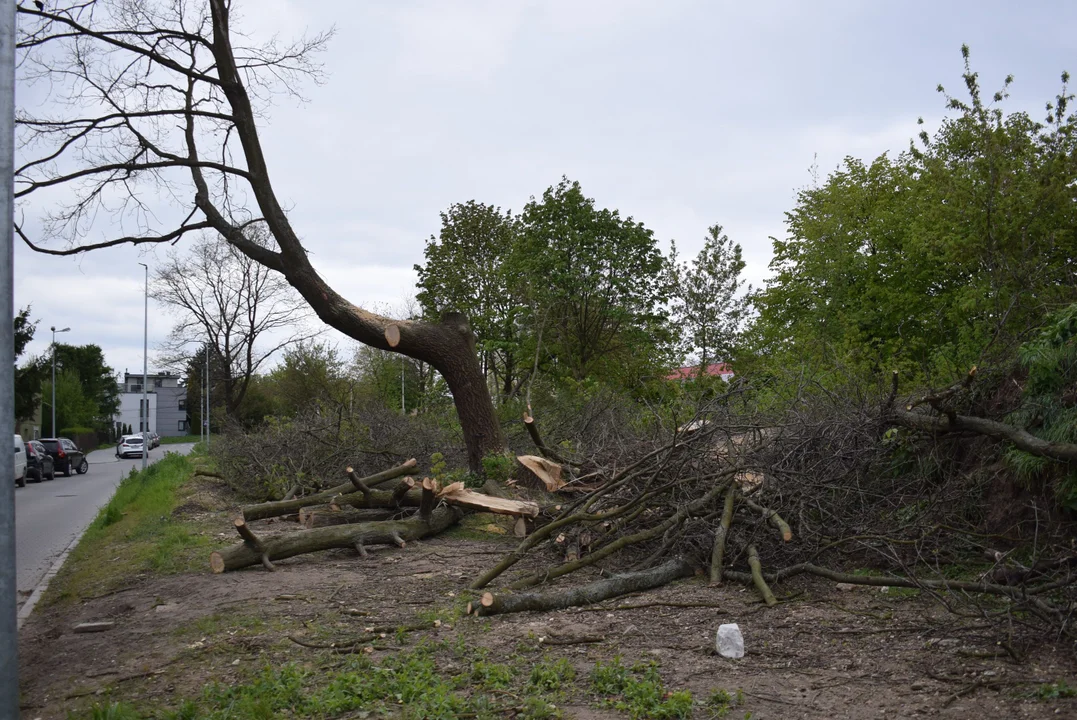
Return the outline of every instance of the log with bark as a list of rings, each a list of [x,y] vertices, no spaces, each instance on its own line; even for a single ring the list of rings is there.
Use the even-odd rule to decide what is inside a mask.
[[[298,516],[299,523],[309,530],[314,528],[392,519],[395,510],[386,508],[368,508],[334,507],[326,505],[309,507],[300,509]]]
[[[417,515],[404,520],[367,522],[314,529],[267,539],[257,539],[256,543],[247,540],[230,548],[210,553],[210,564],[213,572],[218,573],[287,558],[302,554],[337,548],[358,548],[365,546],[384,544],[404,545],[409,541],[440,533],[457,522],[463,514],[458,509],[447,505],[441,505],[431,513],[429,522],[424,522]],[[246,538],[239,526],[243,520],[237,520],[237,529]]]
[[[242,508],[243,518],[249,522],[261,519],[295,513],[301,508],[329,503],[335,496],[356,491],[356,486],[350,477],[347,482],[316,494],[290,500],[275,501],[246,506]],[[385,471],[360,479],[366,487],[372,488],[388,481],[408,474],[417,467],[417,461],[413,458],[400,465]]]
[[[453,504],[472,509],[488,512],[515,516],[534,517],[538,516],[540,509],[536,503],[490,496],[467,489],[462,483],[452,483],[441,490],[437,494],[437,499]]]
[[[676,558],[651,569],[619,575],[580,586],[544,592],[512,594],[502,594],[484,593],[479,602],[471,604],[470,611],[481,616],[526,611],[547,611],[595,603],[630,593],[648,590],[667,584],[680,578],[691,576],[694,572],[692,565],[684,559]]]

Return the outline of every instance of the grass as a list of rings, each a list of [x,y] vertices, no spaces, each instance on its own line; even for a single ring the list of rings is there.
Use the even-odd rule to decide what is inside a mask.
[[[201,441],[202,437],[198,435],[185,435],[181,436],[162,436],[159,441],[162,445],[186,443],[197,443]]]
[[[692,718],[693,702],[690,692],[665,690],[654,662],[625,668],[618,659],[607,665],[597,664],[591,674],[591,688],[568,660],[543,656],[536,664],[532,658],[515,657],[505,664],[491,662],[489,650],[458,640],[420,644],[378,657],[363,653],[343,656],[326,653],[295,662],[268,661],[243,671],[234,681],[208,684],[196,697],[163,699],[171,705],[154,707],[102,700],[80,712],[72,711],[67,717],[115,720],[217,720],[237,718],[383,718],[454,720],[458,718],[540,720],[564,716],[559,706],[566,697],[585,699],[596,686],[612,696],[603,704],[635,720]],[[721,704],[700,705],[698,717],[719,717],[718,710],[735,708],[741,699],[727,695]]]
[[[43,600],[47,604],[91,597],[123,587],[134,576],[146,572],[175,573],[203,567],[205,559],[204,549],[212,543],[206,534],[199,533],[197,524],[176,521],[171,512],[179,503],[180,491],[191,476],[191,463],[186,457],[169,453],[165,458],[150,466],[145,473],[134,471],[120,483],[110,501],[99,512],[48,589]]]

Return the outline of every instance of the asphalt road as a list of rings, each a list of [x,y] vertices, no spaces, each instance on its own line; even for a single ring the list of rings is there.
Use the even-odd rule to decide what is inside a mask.
[[[121,479],[129,474],[132,468],[141,467],[141,458],[117,460],[113,448],[109,447],[88,453],[89,471],[84,475],[65,477],[58,473],[53,481],[29,482],[25,488],[16,488],[16,555],[18,602],[20,609],[44,577],[55,560],[75,540],[80,537],[102,506],[107,503]],[[149,452],[150,463],[162,458],[166,451],[188,454],[193,444],[163,445]]]

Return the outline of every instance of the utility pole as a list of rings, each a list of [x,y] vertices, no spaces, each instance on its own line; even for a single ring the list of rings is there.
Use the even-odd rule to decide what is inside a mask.
[[[0,365],[0,438],[15,434],[14,403],[13,254],[15,51],[16,0],[0,0],[0,223],[4,239],[0,245],[0,357],[6,358]],[[20,717],[18,680],[19,672],[17,634],[17,584],[15,538],[15,489],[13,464],[9,460],[0,473],[0,720],[15,720]]]
[[[50,329],[52,333],[52,360],[51,401],[51,424],[50,429],[51,437],[58,437],[59,435],[56,426],[56,345],[55,336],[56,334],[70,331],[70,327],[57,330],[55,326],[51,326]]]
[[[206,414],[204,419],[206,432],[205,437],[206,449],[208,453],[210,442],[210,417],[211,413],[210,396],[210,348],[208,342],[206,347],[205,370],[205,379],[206,377],[205,388]]]
[[[144,364],[142,405],[144,406],[145,418],[144,424],[140,416],[140,422],[143,440],[142,465],[142,471],[145,472],[148,464],[149,426],[148,379],[148,265],[144,263],[138,263],[145,268],[144,305]]]

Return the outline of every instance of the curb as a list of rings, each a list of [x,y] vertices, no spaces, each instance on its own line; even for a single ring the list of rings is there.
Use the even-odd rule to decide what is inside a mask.
[[[82,530],[59,555],[39,582],[23,605],[19,608],[17,618],[17,630],[21,629],[25,621],[29,616],[47,588],[49,583],[56,575],[62,567],[68,556],[80,540],[86,530]]]

